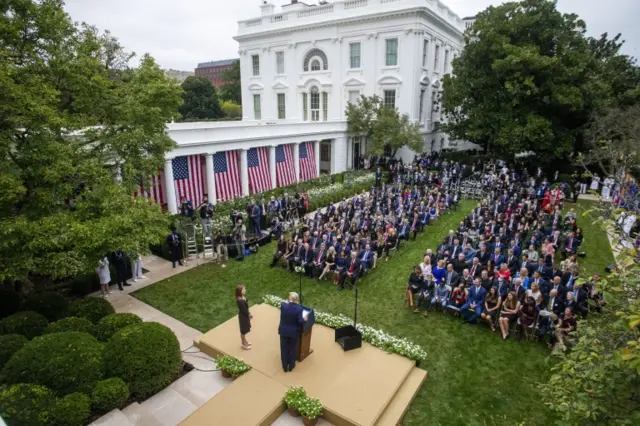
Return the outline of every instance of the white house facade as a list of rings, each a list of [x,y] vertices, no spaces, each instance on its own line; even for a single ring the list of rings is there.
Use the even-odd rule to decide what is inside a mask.
[[[230,150],[241,150],[240,163],[243,196],[250,193],[247,177],[246,152],[251,148],[268,147],[270,164],[274,166],[276,146],[292,143],[297,180],[299,176],[299,143],[313,142],[317,172],[338,173],[352,168],[358,156],[366,153],[366,139],[348,136],[345,110],[349,102],[356,102],[360,95],[379,95],[387,105],[395,107],[418,123],[423,134],[425,151],[453,148],[466,149],[472,145],[459,141],[451,141],[439,128],[444,118],[438,96],[443,76],[451,71],[451,62],[462,51],[465,22],[438,0],[346,0],[310,5],[293,0],[279,9],[268,0],[260,6],[260,16],[238,22],[238,32],[234,39],[238,42],[242,85],[243,120],[239,122],[169,124],[168,133],[179,145],[167,158],[168,162],[176,156],[195,155],[211,156],[215,153]],[[207,166],[207,192],[211,193],[215,186],[213,171]],[[414,153],[408,149],[401,149],[397,155],[407,161],[412,160]],[[275,187],[275,166],[269,170]],[[167,196],[169,209],[173,210],[171,196]]]

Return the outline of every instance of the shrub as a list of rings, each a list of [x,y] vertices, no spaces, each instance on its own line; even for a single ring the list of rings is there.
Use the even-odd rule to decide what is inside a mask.
[[[144,322],[126,327],[114,334],[105,346],[104,355],[105,374],[109,377],[119,377],[127,383],[132,394],[142,398],[153,394],[172,382],[179,375],[181,368],[181,354],[178,340],[170,329],[160,324],[151,322]]]
[[[0,370],[12,356],[16,352],[24,346],[28,341],[28,340],[25,336],[17,334],[10,334],[6,335],[0,335]]]
[[[53,292],[44,292],[40,293],[35,293],[28,296],[24,303],[23,309],[37,312],[46,317],[48,321],[55,321],[67,317],[69,313],[69,302],[61,294]]]
[[[89,394],[102,377],[101,363],[102,359],[102,348],[95,338],[87,333],[75,332],[60,332],[62,333],[49,334],[35,338],[20,349],[5,365],[0,374],[0,382],[12,384],[19,383],[31,383],[44,385],[60,395],[65,395],[75,392],[83,392]]]
[[[44,334],[47,334],[63,332],[72,332],[72,331],[89,333],[94,335],[95,327],[88,319],[84,318],[72,317],[68,317],[55,322],[51,324],[45,329]]]
[[[30,311],[26,311],[20,312],[0,320],[0,334],[19,334],[23,335],[29,339],[31,339],[42,334],[48,325],[47,319],[39,313]]]
[[[77,276],[71,281],[69,287],[72,294],[76,296],[82,297],[86,296],[96,290],[99,290],[99,279],[95,273],[86,274]]]
[[[129,390],[127,385],[121,378],[113,377],[108,379],[97,382],[96,386],[91,396],[92,406],[97,412],[107,412],[117,408],[117,409],[122,408],[129,398]]]
[[[71,315],[73,316],[85,318],[92,322],[93,324],[97,324],[101,319],[115,312],[115,311],[109,302],[101,298],[95,297],[89,297],[74,303],[71,307]]]
[[[56,401],[53,392],[45,387],[40,385],[28,384],[17,384],[0,390],[0,413],[2,413],[2,417],[9,425],[30,426],[38,426],[50,424],[50,415]]]
[[[301,401],[299,407],[297,407],[298,412],[302,415],[312,420],[322,415],[323,411],[323,406],[319,399],[315,398],[306,398]]]
[[[50,424],[53,426],[82,426],[91,414],[91,409],[90,398],[86,395],[82,393],[72,393],[57,400],[51,411],[51,420]]]
[[[119,330],[133,324],[137,324],[142,322],[141,318],[134,314],[128,313],[115,313],[102,318],[96,327],[96,336],[98,340],[106,342]]]
[[[12,290],[0,289],[0,319],[7,317],[19,311],[21,305],[22,299],[20,294]]]
[[[283,401],[288,408],[298,409],[302,402],[308,398],[306,391],[303,387],[299,386],[293,386],[288,389],[283,398]]]

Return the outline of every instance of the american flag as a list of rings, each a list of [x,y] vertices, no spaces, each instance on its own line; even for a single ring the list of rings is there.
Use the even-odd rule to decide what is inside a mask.
[[[219,152],[214,154],[214,168],[216,187],[217,201],[226,201],[242,195],[242,190],[239,169],[239,159],[238,150],[233,151]]]
[[[137,197],[144,197],[153,200],[161,205],[165,205],[164,178],[164,171],[160,170],[158,174],[153,176],[149,182],[145,182],[149,184],[149,186],[145,186],[143,182],[133,196]]]
[[[276,147],[276,182],[278,187],[290,185],[296,182],[294,163],[293,158],[293,147],[290,143],[286,145],[280,145]]]
[[[173,177],[176,194],[176,200],[179,207],[182,197],[186,198],[189,201],[195,206],[201,202],[205,192],[204,158],[199,155],[192,155],[190,156],[179,156],[172,160],[173,170]]]
[[[272,189],[269,165],[269,147],[250,148],[247,153],[248,169],[248,176],[250,193],[260,193],[264,191]]]
[[[315,158],[315,153],[314,149],[313,142],[304,142],[300,144],[299,152],[300,168],[300,180],[303,181],[309,180],[317,177],[316,163]]]

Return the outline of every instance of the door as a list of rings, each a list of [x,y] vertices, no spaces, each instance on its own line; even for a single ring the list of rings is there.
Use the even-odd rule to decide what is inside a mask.
[[[360,164],[360,160],[359,162],[360,156],[360,142],[358,141],[354,141],[353,146],[353,169],[355,170],[359,170]]]

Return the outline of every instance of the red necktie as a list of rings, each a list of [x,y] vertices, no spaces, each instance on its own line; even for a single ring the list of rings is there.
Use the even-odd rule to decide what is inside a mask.
[[[349,272],[352,273],[353,271],[355,261],[353,260],[352,260]]]

